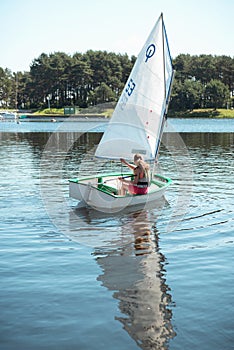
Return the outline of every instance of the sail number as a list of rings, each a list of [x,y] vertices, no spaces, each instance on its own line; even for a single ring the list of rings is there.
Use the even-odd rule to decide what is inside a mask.
[[[134,89],[136,85],[133,80],[134,79],[130,79],[130,80],[125,90],[125,91],[128,95],[130,97],[133,92]]]
[[[120,102],[120,106],[122,110],[123,110],[127,103],[129,98],[132,94],[134,90],[136,85],[133,80],[132,78],[131,78],[128,83],[124,91],[125,93],[123,94]]]

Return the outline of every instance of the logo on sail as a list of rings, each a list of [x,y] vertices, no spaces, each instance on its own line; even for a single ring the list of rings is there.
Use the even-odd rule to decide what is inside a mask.
[[[156,50],[156,46],[153,44],[151,44],[147,47],[146,52],[146,58],[145,62],[147,62],[149,58],[150,58],[155,54]]]

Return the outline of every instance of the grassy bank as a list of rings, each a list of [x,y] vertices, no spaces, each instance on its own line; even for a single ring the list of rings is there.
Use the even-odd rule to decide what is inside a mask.
[[[178,112],[174,112],[169,110],[168,117],[176,118],[234,118],[234,109],[215,109],[217,110],[211,109],[195,109],[191,111],[190,110]],[[110,117],[112,116],[113,110],[111,108],[100,111],[96,111],[95,107],[87,109],[81,109],[80,111],[80,115],[83,115],[81,116],[92,114],[92,110],[96,114],[101,116]],[[64,110],[63,108],[61,109],[46,109],[39,111],[35,112],[34,114],[39,116],[40,114],[43,115],[64,115]],[[79,114],[77,114],[78,118]]]
[[[169,108],[168,117],[175,118],[234,118],[234,109],[195,109],[191,111],[190,110],[177,112],[172,111],[171,112]],[[96,116],[105,117],[111,117],[114,109],[112,108],[98,108],[98,106],[87,108],[80,109],[79,114],[76,114],[77,117],[82,116],[87,116],[95,114]],[[49,116],[53,117],[54,116],[70,116],[68,115],[64,115],[64,108],[56,109],[58,108],[54,108],[48,109],[40,110],[30,113],[38,117],[43,116]],[[9,112],[14,110],[7,109]],[[24,114],[22,110],[20,114]]]
[[[50,116],[59,115],[63,116],[64,114],[64,108],[59,108],[61,109],[55,108],[50,108],[52,109],[46,108],[48,109],[39,110],[33,113],[34,115],[38,115],[38,116],[42,115],[46,115]]]
[[[94,115],[102,117],[111,117],[114,109],[109,108],[100,110],[94,107],[90,108],[86,108],[80,109],[78,113],[77,113],[74,115],[78,117],[81,116],[85,116]],[[39,110],[33,113],[33,115],[39,116],[41,115],[46,116],[44,115],[51,116],[65,116],[64,112],[64,108],[59,109],[53,108],[50,109],[46,108],[48,109]]]
[[[168,117],[187,118],[234,118],[234,109],[215,109],[217,110],[211,109],[195,109],[191,111],[172,112],[170,111],[169,110]]]

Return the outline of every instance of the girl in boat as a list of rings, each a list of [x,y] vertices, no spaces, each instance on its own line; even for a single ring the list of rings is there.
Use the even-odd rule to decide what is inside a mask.
[[[145,162],[144,163],[143,157],[139,154],[135,154],[134,157],[134,163],[135,165],[129,163],[125,160],[122,158],[119,160],[133,170],[134,177],[133,181],[126,180],[122,178],[118,178],[122,183],[121,189],[120,191],[120,195],[125,195],[127,191],[131,194],[135,194],[142,195],[147,194],[149,185],[150,184],[149,179],[149,169],[150,169],[149,165]]]

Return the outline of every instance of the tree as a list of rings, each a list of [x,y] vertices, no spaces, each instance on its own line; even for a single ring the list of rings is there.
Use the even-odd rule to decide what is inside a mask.
[[[182,82],[187,79],[190,78],[191,78],[192,74],[191,69],[191,65],[192,57],[188,54],[179,54],[173,61],[173,66],[177,73],[176,74],[176,79],[182,81]]]
[[[230,96],[228,87],[220,81],[218,80],[213,79],[206,85],[205,92],[205,99],[206,107],[215,108],[220,108],[225,107],[225,106],[228,101]]]
[[[71,67],[67,67],[65,74],[64,79],[67,80],[67,85],[68,83],[70,88],[70,92],[72,95],[74,104],[83,107],[87,107],[88,101],[88,96],[91,89],[93,78],[93,72],[88,62],[83,58],[82,54],[76,53],[73,57],[72,63]]]
[[[221,56],[215,56],[214,61],[215,62],[216,76],[213,78],[216,79],[221,80],[224,84],[228,86],[230,92],[234,97],[234,59],[228,56],[223,55]]]
[[[201,82],[204,85],[208,83],[211,79],[214,79],[215,75],[215,64],[214,59],[212,55],[203,55],[205,54],[198,56],[192,56],[192,58],[190,64],[190,73],[193,78],[194,76],[196,80]]]
[[[171,108],[177,111],[184,110],[188,110],[186,109],[192,110],[195,108],[199,108],[201,105],[201,101],[203,93],[203,87],[201,83],[200,82],[193,79],[186,79],[183,83],[179,81],[176,81],[173,88],[172,93],[170,105],[170,109]]]
[[[7,69],[0,68],[0,106],[1,106],[5,108],[11,107],[15,108],[14,103],[15,99],[13,98],[12,100],[13,82],[11,70]]]
[[[50,105],[56,107],[63,107],[67,105],[75,105],[84,107],[107,100],[117,100],[121,93],[136,60],[135,55],[130,58],[126,54],[122,55],[111,52],[90,50],[83,54],[78,52],[71,56],[61,52],[57,52],[49,54],[42,53],[39,57],[34,60],[30,68],[30,72],[16,73],[0,68],[0,104],[5,107],[34,108],[46,107],[50,98]],[[177,111],[181,110],[206,107],[211,106],[215,108],[226,105],[230,95],[234,97],[234,58],[227,56],[216,56],[208,55],[192,56],[188,54],[180,54],[173,61],[176,72],[172,93],[170,108]],[[218,84],[217,81],[223,84]]]
[[[31,66],[30,72],[30,76],[31,80],[27,87],[30,91],[31,106],[37,105],[37,107],[47,106],[46,105],[49,98],[52,105],[57,106],[60,99],[64,105],[66,98],[66,84],[64,84],[64,72],[67,67],[71,65],[71,57],[61,52],[57,52],[49,55],[42,53],[39,58],[34,60]]]
[[[112,90],[107,84],[103,83],[102,83],[94,90],[93,99],[93,103],[96,104],[101,104],[107,102],[111,102],[115,100],[115,94]]]

